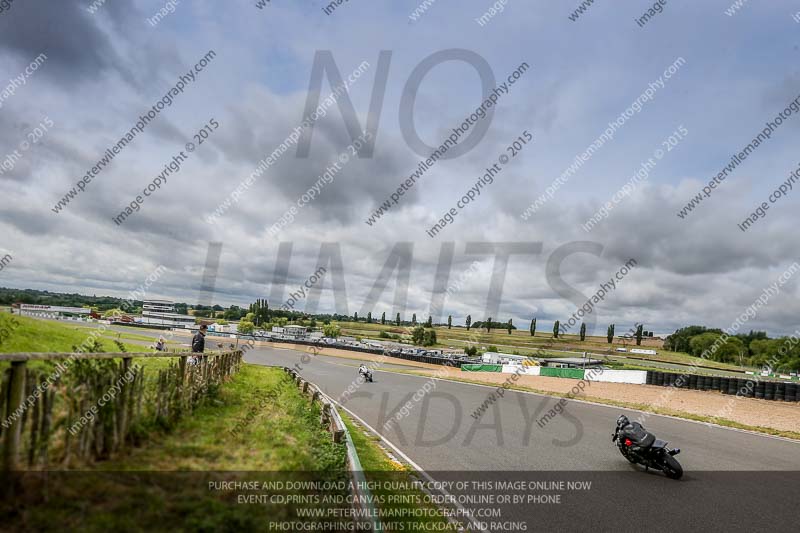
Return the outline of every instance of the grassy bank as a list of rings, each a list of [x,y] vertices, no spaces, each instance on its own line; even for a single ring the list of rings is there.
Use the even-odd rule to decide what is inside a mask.
[[[2,522],[9,530],[37,530],[132,531],[149,530],[202,531],[264,530],[268,521],[293,519],[295,510],[290,506],[269,503],[243,504],[240,499],[243,490],[210,489],[210,482],[268,479],[285,474],[284,479],[300,479],[306,471],[314,479],[345,479],[345,446],[333,443],[329,434],[319,424],[319,409],[308,402],[281,370],[244,364],[242,370],[211,399],[168,432],[152,431],[144,444],[108,461],[97,463],[80,473],[48,473],[47,502],[42,501],[41,478],[28,479],[30,498],[14,504],[21,506],[15,509],[4,502]]]
[[[66,323],[36,319],[4,313],[0,313],[0,331],[4,332],[0,338],[0,353],[27,352],[71,352],[75,346],[80,346],[89,336],[90,330],[85,327],[70,325]],[[106,337],[99,339],[103,351],[114,352],[120,352],[119,348],[113,340],[117,336],[108,331]],[[139,346],[122,341],[127,351],[132,352],[150,351]]]

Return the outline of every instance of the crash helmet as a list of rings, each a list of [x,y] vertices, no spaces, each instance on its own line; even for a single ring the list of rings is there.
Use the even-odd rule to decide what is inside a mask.
[[[630,424],[629,419],[624,415],[620,415],[618,418],[616,423],[618,427],[624,427]]]

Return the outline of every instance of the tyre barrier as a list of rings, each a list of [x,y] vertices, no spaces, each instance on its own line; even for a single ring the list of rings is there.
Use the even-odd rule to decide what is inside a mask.
[[[647,370],[645,384],[708,391],[717,391],[730,395],[737,395],[742,397],[793,402],[800,402],[800,383],[779,382],[771,381],[763,381],[754,376],[742,379],[719,376],[710,376],[682,374]]]
[[[775,384],[774,382],[768,381],[765,384],[764,399],[769,400],[774,400]]]
[[[775,388],[774,399],[777,401],[785,401],[785,384],[781,382],[777,382],[779,383],[775,383]]]
[[[701,375],[697,375],[696,378],[696,390],[705,390],[705,382],[706,380],[705,376]]]
[[[790,402],[794,402],[798,401],[797,392],[798,394],[798,385],[794,383],[786,383],[785,386],[786,386],[785,397],[785,401]]]

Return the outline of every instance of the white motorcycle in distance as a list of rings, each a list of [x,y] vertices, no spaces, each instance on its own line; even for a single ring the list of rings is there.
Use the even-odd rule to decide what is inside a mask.
[[[371,370],[365,365],[362,364],[359,368],[358,371],[359,375],[363,377],[365,381],[369,382],[373,382],[373,374]]]

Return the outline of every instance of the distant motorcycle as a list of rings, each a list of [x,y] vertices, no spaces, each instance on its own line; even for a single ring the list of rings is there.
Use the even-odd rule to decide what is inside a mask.
[[[684,470],[674,456],[680,453],[680,449],[671,449],[667,447],[667,442],[658,440],[640,424],[636,422],[631,423],[626,416],[622,415],[617,419],[616,428],[611,442],[615,442],[621,453],[629,462],[662,471],[671,479],[680,479]]]
[[[359,375],[364,377],[365,381],[369,382],[373,382],[373,374],[371,370],[365,367],[360,367],[359,370]]]

